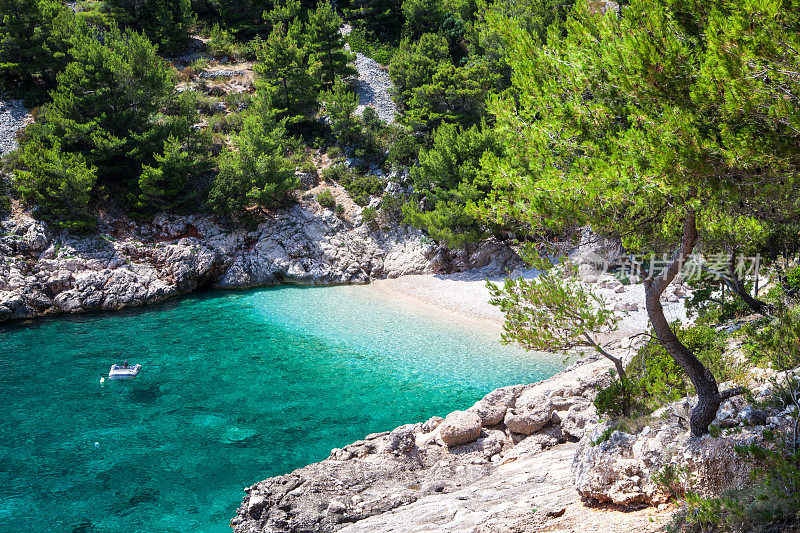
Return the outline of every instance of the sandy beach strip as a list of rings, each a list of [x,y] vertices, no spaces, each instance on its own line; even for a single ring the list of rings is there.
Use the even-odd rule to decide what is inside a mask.
[[[480,272],[464,272],[453,274],[437,274],[407,275],[396,278],[376,280],[370,286],[394,303],[426,308],[432,311],[450,314],[464,322],[470,322],[476,325],[501,331],[505,315],[497,308],[489,303],[490,295],[486,283],[486,275]],[[649,322],[644,303],[644,288],[642,284],[627,285],[623,289],[604,287],[600,279],[600,283],[585,284],[602,297],[610,308],[625,308],[616,312],[620,319],[617,331],[607,335],[601,335],[598,339],[612,347],[627,348],[630,338],[649,329]],[[683,296],[679,297],[675,295],[676,286],[670,286],[662,298],[665,314],[670,321],[678,320],[684,323],[688,321]],[[524,271],[523,276],[529,279],[535,275],[535,271]],[[492,277],[492,281],[502,284],[502,278]],[[609,275],[607,282],[613,280]]]

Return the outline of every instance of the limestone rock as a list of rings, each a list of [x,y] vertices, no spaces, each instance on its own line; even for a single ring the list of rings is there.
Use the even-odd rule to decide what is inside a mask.
[[[525,387],[521,385],[506,387],[495,389],[467,410],[478,415],[483,426],[491,426],[503,422],[508,408],[513,406],[518,396]]]
[[[596,426],[581,439],[573,464],[573,472],[576,488],[582,496],[591,500],[625,506],[658,504],[666,502],[669,496],[654,480],[654,475],[669,465],[690,475],[692,490],[706,496],[716,495],[729,488],[740,488],[748,483],[752,464],[742,460],[735,450],[736,446],[759,442],[763,439],[760,429],[743,428],[740,432],[715,437],[690,438],[685,407],[677,402],[660,410],[666,419],[661,427],[653,428],[647,427],[638,434],[631,434],[618,431],[613,431],[605,442],[597,443],[607,427],[603,424]],[[729,414],[723,414],[725,420]]]
[[[482,426],[480,417],[473,412],[465,411],[454,411],[448,415],[438,428],[441,439],[447,445],[452,446],[469,443],[477,440],[481,433]]]
[[[438,416],[434,416],[429,419],[424,423],[422,424],[421,429],[423,433],[429,433],[435,430],[444,420],[443,418]]]
[[[312,202],[305,202],[274,213],[252,232],[220,225],[212,216],[159,214],[149,224],[115,220],[101,221],[96,235],[78,236],[50,229],[46,224],[22,215],[0,221],[0,306],[0,316],[4,321],[55,313],[77,313],[96,310],[114,310],[153,303],[211,285],[222,288],[244,288],[291,283],[314,285],[366,283],[375,278],[445,271],[486,263],[499,269],[516,254],[501,242],[483,245],[465,256],[464,262],[452,261],[453,252],[432,244],[420,231],[401,225],[388,229],[374,230],[364,223],[342,219]]]
[[[525,410],[511,409],[506,413],[504,421],[509,430],[515,433],[526,435],[530,435],[539,431],[550,421],[553,414],[553,409],[549,403],[545,403]]]

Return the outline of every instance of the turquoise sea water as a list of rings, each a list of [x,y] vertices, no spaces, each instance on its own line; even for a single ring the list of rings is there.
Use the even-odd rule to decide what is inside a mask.
[[[202,294],[137,311],[41,320],[25,325],[0,328],[0,525],[1,531],[150,532],[225,532],[247,485],[327,457],[330,450],[376,432],[466,407],[494,387],[546,378],[562,368],[561,359],[499,345],[496,332],[387,301],[387,297],[367,287],[287,288],[243,292]],[[139,379],[123,382],[100,382],[111,364],[125,359],[144,365]]]

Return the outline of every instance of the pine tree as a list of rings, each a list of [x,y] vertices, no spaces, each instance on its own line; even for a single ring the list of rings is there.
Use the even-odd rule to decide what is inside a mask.
[[[28,203],[39,207],[39,212],[42,217],[62,226],[73,229],[83,229],[87,223],[87,215],[86,211],[96,179],[96,169],[87,163],[81,155],[62,151],[58,140],[37,134],[34,128],[29,137],[16,164],[17,168],[13,177],[13,184],[20,196]]]
[[[254,205],[268,207],[276,206],[291,192],[297,188],[297,179],[294,173],[294,167],[286,157],[290,142],[285,133],[285,120],[278,119],[267,94],[261,94],[244,120],[241,132],[232,138],[232,147],[226,148],[219,160],[219,172],[209,193],[208,206],[218,213],[228,216],[240,213],[246,208]]]
[[[74,40],[73,60],[58,76],[58,86],[51,94],[53,101],[47,106],[42,120],[52,135],[59,139],[64,150],[82,153],[89,163],[98,166],[98,177],[122,181],[139,175],[140,164],[161,149],[165,135],[154,119],[174,92],[174,81],[166,65],[147,38],[130,30],[123,32],[114,27],[102,33],[98,30],[79,32]]]
[[[259,77],[257,81],[257,90],[261,91],[266,89],[270,92],[272,101],[282,117],[287,117],[292,123],[313,112],[315,105],[314,81],[307,69],[307,54],[287,32],[283,24],[278,22],[273,29],[264,47],[258,52],[255,70]]]
[[[491,186],[480,170],[480,161],[486,153],[498,155],[503,151],[491,130],[484,125],[464,130],[453,124],[444,123],[433,134],[432,146],[429,150],[420,149],[419,162],[411,171],[415,191],[422,197],[422,204],[430,206],[427,210],[421,209],[419,203],[409,202],[403,209],[407,221],[417,227],[425,229],[433,238],[450,246],[457,247],[479,241],[486,236],[491,228],[471,212],[468,207],[485,199]]]
[[[0,0],[0,86],[6,93],[17,94],[17,83],[22,85],[22,93],[34,90],[33,98],[38,104],[38,96],[55,87],[56,75],[65,66],[69,59],[70,38],[75,30],[73,13],[57,1]]]
[[[687,4],[670,0],[638,0],[604,16],[581,7],[565,26],[566,35],[552,30],[544,47],[532,35],[507,20],[512,48],[509,54],[516,98],[499,98],[493,104],[498,133],[507,147],[507,157],[486,160],[494,185],[493,197],[483,214],[501,219],[511,216],[537,229],[557,224],[591,224],[596,230],[621,234],[627,249],[654,252],[673,249],[673,260],[662,269],[639,271],[645,283],[647,312],[658,340],[691,379],[699,398],[690,418],[693,435],[706,433],[720,403],[739,390],[720,391],[713,375],[676,335],[664,315],[659,298],[702,237],[710,248],[721,234],[735,240],[744,230],[761,235],[765,224],[781,220],[796,220],[800,213],[796,192],[800,186],[800,130],[796,127],[800,109],[800,78],[797,67],[799,9],[793,2],[770,1],[758,3],[717,1]]]
[[[403,26],[403,0],[351,0],[349,9],[345,11],[346,17],[354,22],[354,26],[378,38],[382,41],[395,41],[399,36]]]
[[[141,174],[138,180],[138,185],[140,190],[138,208],[148,210],[160,210],[171,209],[189,203],[197,195],[187,192],[189,187],[195,163],[189,152],[177,138],[170,136],[164,143],[163,154],[154,154],[155,166],[143,165]]]
[[[335,11],[329,2],[324,0],[319,2],[316,10],[309,12],[309,20],[306,28],[307,40],[311,55],[312,62],[316,63],[312,68],[312,73],[318,75],[323,87],[331,87],[337,77],[346,78],[355,75],[356,71],[351,64],[355,57],[344,49],[345,41],[339,30],[343,22],[341,18]]]
[[[354,141],[361,131],[361,126],[355,114],[358,103],[358,96],[349,90],[347,85],[341,78],[337,78],[332,88],[321,93],[319,97],[323,113],[329,117],[331,129],[339,144],[345,146]]]
[[[188,43],[189,29],[194,22],[194,15],[191,9],[191,0],[107,0],[106,4],[112,11],[119,24],[145,33],[151,41],[157,44],[163,53],[173,53],[178,51]]]

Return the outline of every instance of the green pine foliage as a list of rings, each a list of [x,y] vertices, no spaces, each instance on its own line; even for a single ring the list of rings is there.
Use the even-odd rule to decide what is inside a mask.
[[[192,159],[192,164],[185,167],[199,169],[195,156],[207,152],[204,140],[191,129],[197,118],[196,104],[189,96],[175,96],[173,73],[157,54],[155,46],[142,34],[113,27],[103,31],[78,20],[71,38],[70,61],[57,77],[58,86],[51,92],[52,101],[42,108],[36,125],[29,128],[22,142],[22,156],[17,163],[15,185],[24,199],[39,204],[41,216],[68,224],[75,217],[83,217],[96,182],[119,192],[118,198],[135,209],[148,210],[182,204],[187,200],[176,187],[189,185],[186,174],[156,178],[160,166],[175,164],[174,156],[186,152],[184,159]],[[75,194],[75,200],[65,203],[59,190]],[[63,188],[54,186],[58,176],[63,176]],[[42,168],[61,168],[69,170],[45,172]],[[177,150],[178,138],[182,147]]]
[[[319,2],[315,11],[308,12],[308,23],[305,28],[306,42],[308,43],[312,68],[312,73],[320,82],[322,87],[331,88],[337,77],[347,78],[356,74],[355,68],[351,65],[355,57],[344,49],[345,39],[338,30],[343,22],[329,2]]]
[[[18,162],[18,168],[13,179],[14,186],[22,199],[32,205],[38,206],[43,218],[66,228],[77,230],[86,229],[90,224],[91,218],[87,211],[91,196],[91,192],[97,179],[96,168],[88,164],[81,154],[64,152],[57,140],[36,136],[26,143]]]
[[[358,96],[350,90],[346,83],[341,78],[337,78],[330,90],[323,91],[319,97],[322,113],[328,117],[332,133],[340,146],[347,146],[359,137],[361,127],[355,112],[358,105]]]
[[[279,111],[280,116],[288,118],[291,123],[313,114],[316,104],[315,81],[308,69],[308,53],[285,27],[282,21],[275,25],[264,46],[257,54],[256,72],[259,76],[257,90],[262,90],[261,85],[267,85],[266,89],[271,93],[273,104]]]
[[[345,11],[346,18],[353,23],[354,29],[361,32],[367,37],[374,38],[375,41],[386,42],[397,42],[403,27],[403,0],[351,0],[349,6]]]
[[[276,119],[275,114],[268,102],[260,102],[244,119],[242,131],[232,138],[232,147],[225,149],[219,160],[219,172],[209,193],[208,205],[216,212],[226,216],[234,216],[251,207],[273,207],[286,200],[287,196],[297,188],[298,184],[294,172],[294,167],[287,157],[291,143],[285,133],[285,121]]]
[[[162,148],[162,140],[153,126],[156,116],[173,93],[174,83],[171,72],[146,37],[130,30],[123,31],[113,28],[104,32],[82,31],[75,36],[72,60],[58,76],[58,86],[52,94],[52,103],[47,105],[42,122],[47,134],[60,139],[63,150],[82,153],[88,162],[98,167],[98,177],[114,181],[125,181],[131,174],[138,175],[143,154],[151,154]]]
[[[451,124],[444,124],[435,131],[431,149],[422,149],[419,154],[419,164],[412,169],[411,174],[415,189],[420,198],[420,202],[409,202],[403,209],[407,221],[417,227],[425,229],[434,239],[455,247],[479,241],[498,228],[487,224],[472,214],[476,206],[484,200],[491,184],[481,172],[481,161],[485,154],[499,155],[503,149],[496,141],[490,129],[485,125],[463,129]]]
[[[142,209],[167,210],[185,205],[194,199],[195,193],[189,191],[195,163],[183,143],[176,138],[171,136],[164,143],[163,153],[154,155],[155,162],[154,166],[142,165],[142,172],[138,179],[139,195],[138,207]]]
[[[763,220],[792,216],[800,207],[790,192],[796,187],[798,158],[792,145],[800,138],[800,129],[795,128],[800,100],[779,96],[784,87],[797,87],[797,80],[784,77],[796,64],[798,12],[788,13],[779,1],[760,5],[715,2],[684,5],[680,2],[640,0],[604,16],[580,5],[561,31],[551,30],[545,45],[514,20],[503,19],[500,29],[509,36],[514,96],[492,98],[491,109],[497,120],[496,130],[510,150],[486,169],[493,175],[498,198],[486,206],[488,213],[524,219],[536,228],[567,222],[591,223],[598,229],[620,233],[630,249],[648,249],[673,242],[687,208],[697,213],[700,233],[718,239],[721,234],[736,236],[741,228],[758,232]],[[781,35],[781,43],[768,47],[755,45],[765,35]],[[754,18],[769,24],[768,32],[744,22]],[[728,87],[726,79],[742,80]]]
[[[48,90],[52,89],[56,83],[56,76],[64,67],[69,60],[70,39],[74,31],[74,14],[58,1],[0,0],[0,89],[5,94],[17,97],[27,97],[30,104],[39,104]]]
[[[175,53],[181,50],[188,42],[190,28],[194,22],[194,13],[192,12],[190,0],[105,0],[106,6],[120,25],[144,32],[152,42],[157,44],[162,53]]]

